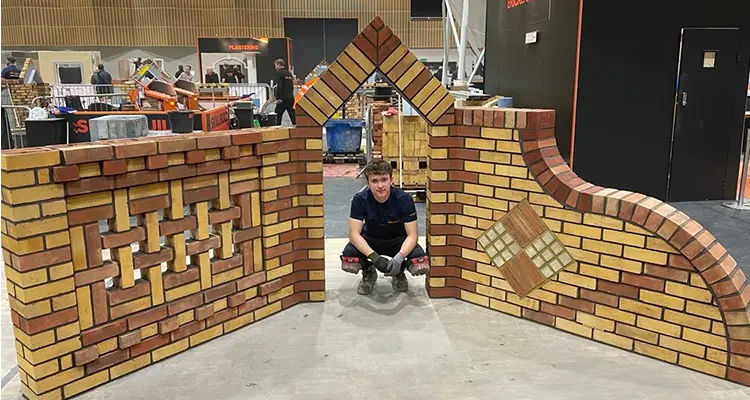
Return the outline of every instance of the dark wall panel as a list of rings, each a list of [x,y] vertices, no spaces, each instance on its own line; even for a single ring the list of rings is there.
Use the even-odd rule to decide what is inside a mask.
[[[731,0],[667,0],[658,2],[606,1],[584,1],[574,159],[574,171],[583,178],[599,185],[637,191],[662,199],[666,198],[680,34],[682,27],[739,27],[741,31],[741,48],[737,67],[736,94],[732,111],[733,119],[725,182],[725,195],[729,200],[735,196],[742,131],[742,119],[750,60],[750,2]]]
[[[485,93],[512,96],[516,107],[551,108],[556,109],[556,136],[561,153],[566,159],[569,154],[572,119],[578,15],[578,0],[533,0],[508,9],[505,1],[487,1],[485,84]],[[524,45],[525,33],[539,30],[537,43]]]
[[[302,18],[284,18],[285,35],[293,40],[293,54],[295,74],[299,79],[303,79],[324,59],[331,63],[338,55],[359,33],[356,19],[324,19]]]

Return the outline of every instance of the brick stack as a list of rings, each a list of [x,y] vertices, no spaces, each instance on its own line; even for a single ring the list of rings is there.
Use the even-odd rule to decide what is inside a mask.
[[[554,110],[489,110],[465,108],[456,110],[456,125],[430,128],[430,149],[428,196],[428,249],[433,265],[428,281],[428,293],[433,297],[455,297],[502,312],[555,327],[568,332],[750,386],[750,288],[734,260],[706,229],[666,203],[640,194],[598,187],[581,180],[570,170],[559,155],[554,138]],[[576,261],[521,298],[476,240],[490,226],[521,202],[528,202]]]
[[[23,394],[30,398],[67,398],[304,301],[324,300],[321,139],[307,137],[293,129],[270,128],[149,138],[113,140],[95,144],[47,147],[3,152],[2,159],[3,210],[2,241]]]
[[[50,96],[50,85],[47,83],[38,84],[34,83],[28,84],[23,83],[22,80],[4,79],[2,81],[3,89],[7,88],[8,89],[14,105],[31,107],[38,106],[43,106],[38,101],[37,104],[32,104],[32,100],[39,96]],[[28,116],[27,110],[22,109],[16,109],[15,111],[19,121],[21,123],[21,127],[25,127],[25,121]]]
[[[383,136],[383,123],[384,117],[382,113],[388,110],[391,104],[387,102],[374,102],[371,110],[372,114],[373,136],[373,152],[378,154],[382,154]]]
[[[403,178],[404,187],[420,189],[424,189],[427,181],[427,123],[420,115],[407,115],[401,116],[401,132],[399,132],[399,115],[383,116],[382,133],[382,158],[390,162],[394,170],[394,181],[398,186]],[[401,167],[398,166],[401,159]]]

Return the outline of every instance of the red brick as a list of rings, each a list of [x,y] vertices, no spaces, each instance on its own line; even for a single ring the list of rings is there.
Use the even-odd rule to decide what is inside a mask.
[[[207,187],[185,191],[183,195],[183,200],[185,204],[191,204],[204,201],[208,201],[219,197],[219,193],[218,186],[210,186]]]
[[[260,289],[260,294],[264,296],[270,293],[277,291],[283,287],[280,279],[277,279],[263,284],[261,284]]]
[[[544,302],[541,302],[541,311],[550,314],[554,315],[571,320],[575,320],[576,315],[576,311],[565,307]]]
[[[96,345],[92,345],[80,349],[74,352],[73,355],[75,366],[81,366],[92,362],[98,358],[98,350]]]
[[[221,172],[229,171],[231,168],[231,162],[228,160],[215,160],[196,165],[196,174],[198,175],[213,174]]]
[[[170,203],[169,198],[166,194],[157,196],[141,199],[130,201],[129,206],[131,215],[136,215],[168,208]]]
[[[325,263],[323,259],[315,259],[311,260],[306,260],[295,263],[294,268],[296,270],[319,270],[321,271],[325,269]]]
[[[243,242],[260,237],[261,232],[261,228],[259,225],[258,227],[250,228],[242,230],[232,230],[232,242],[236,245]]]
[[[743,271],[738,268],[731,276],[730,280],[724,280],[710,284],[715,296],[720,297],[730,295],[739,292],[746,281],[746,277]]]
[[[476,292],[476,283],[468,281],[461,278],[455,277],[447,277],[446,280],[446,286],[453,286],[465,290],[472,292]]]
[[[96,282],[102,282],[108,278],[114,277],[119,275],[119,268],[117,263],[109,261],[102,266],[97,268],[91,268],[79,271],[75,273],[75,281],[76,287],[87,285]]]
[[[297,229],[293,229],[293,230],[282,233],[279,237],[279,243],[284,243],[295,242],[294,247],[298,249],[296,242],[307,237],[307,231],[304,229]]]
[[[197,228],[197,220],[196,216],[192,215],[180,219],[174,220],[164,220],[159,222],[160,236],[168,236],[187,231],[192,230]]]
[[[267,299],[264,295],[263,297],[257,297],[250,300],[240,305],[237,310],[239,315],[249,312],[253,311],[262,307],[267,304]]]
[[[258,285],[266,281],[266,277],[264,272],[259,272],[252,275],[247,276],[242,278],[237,281],[237,289],[241,291]]]
[[[233,318],[238,316],[238,308],[228,308],[218,312],[211,316],[206,319],[206,326],[208,327],[216,325]]]
[[[131,158],[142,157],[157,154],[157,146],[156,142],[140,141],[135,142],[118,143],[113,146],[114,150],[115,158],[121,159],[124,158]]]
[[[90,363],[85,366],[87,376],[88,375],[107,368],[125,361],[129,358],[129,349],[121,349],[107,354],[99,357],[98,359]]]
[[[110,175],[114,175],[123,174],[127,171],[127,164],[126,160],[122,159],[120,160],[110,160],[102,162],[102,174],[106,176]]]
[[[197,149],[204,149],[219,148],[231,146],[232,138],[230,133],[211,133],[197,136]]]
[[[430,147],[435,148],[464,148],[464,137],[439,137],[429,136],[429,143]]]
[[[221,239],[219,236],[215,236],[211,235],[208,239],[201,240],[197,240],[193,239],[186,242],[186,255],[193,255],[206,252],[212,249],[217,248],[221,246]]]
[[[658,291],[664,291],[665,283],[663,280],[651,277],[640,275],[631,274],[623,271],[622,276],[622,282],[626,284],[636,286],[653,290]],[[637,289],[635,293],[637,296]]]
[[[240,218],[241,208],[236,206],[231,206],[228,208],[223,210],[211,211],[209,214],[209,224],[218,224],[226,222],[235,219]]]
[[[159,177],[160,181],[165,181],[186,178],[196,176],[196,165],[174,165],[176,166],[171,166],[159,171]]]
[[[582,311],[593,314],[595,309],[595,304],[591,302],[584,300],[576,299],[565,296],[560,295],[559,298],[558,303],[562,306]]]
[[[144,340],[140,343],[131,347],[130,352],[132,357],[136,357],[140,355],[165,345],[170,341],[170,335],[160,335],[156,335],[151,337]]]
[[[140,329],[123,334],[118,337],[118,344],[120,349],[124,349],[135,345],[141,342],[142,338]]]
[[[325,281],[319,280],[314,281],[305,281],[299,282],[294,284],[294,288],[295,292],[316,291],[325,291]],[[301,271],[304,272],[306,271]]]
[[[232,147],[227,147],[223,148],[221,152],[222,154],[222,158],[225,159],[234,159],[239,158],[241,153],[240,150],[239,146],[230,146]]]
[[[284,244],[264,249],[264,255],[265,259],[271,259],[290,252],[292,251],[292,247],[291,243]]]
[[[109,305],[107,301],[107,291],[104,280],[91,285],[91,286],[94,320],[94,324],[97,325],[107,322],[109,319],[108,311],[109,309]]]
[[[110,177],[93,177],[91,178],[85,178],[65,184],[66,191],[68,196],[91,193],[102,191],[110,190],[114,189],[114,178]]]
[[[126,319],[113,322],[82,332],[81,338],[83,346],[87,346],[116,336],[125,332],[126,330]]]
[[[583,299],[592,301],[598,303],[607,305],[613,307],[618,307],[618,298],[617,296],[599,291],[594,291],[582,288],[581,290],[580,297]]]
[[[685,257],[681,255],[670,254],[668,258],[668,265],[677,268],[688,271],[696,271],[695,267],[693,266],[692,262]]]
[[[165,153],[160,155],[155,155],[147,157],[146,162],[147,169],[151,170],[167,168],[168,166],[168,157]]]
[[[158,148],[159,153],[163,154],[166,153],[185,152],[197,149],[197,143],[195,138],[187,137],[179,137],[174,139],[170,138],[162,138],[157,142]]]
[[[71,146],[60,148],[63,158],[66,165],[88,163],[105,160],[109,160],[115,157],[112,146],[108,145],[90,145],[75,146]]]
[[[154,183],[159,181],[159,176],[157,171],[143,170],[145,171],[138,171],[130,172],[115,177],[116,188],[123,188]]]
[[[293,252],[281,255],[280,260],[281,265],[285,265],[306,259],[307,257],[307,251],[301,250],[293,251]]]
[[[281,300],[281,305],[282,309],[286,309],[301,302],[309,301],[309,292],[299,292],[286,297]]]
[[[78,319],[78,312],[77,307],[72,307],[55,312],[39,317],[28,320],[19,316],[19,326],[26,334],[31,335],[73,322]]]
[[[542,312],[540,312],[524,308],[522,312],[523,317],[546,325],[553,326],[555,321],[555,316]]]
[[[163,247],[160,251],[153,253],[144,253],[140,252],[134,253],[133,258],[134,268],[138,269],[152,266],[162,264],[160,263],[171,261],[174,257],[172,248]]]
[[[261,164],[261,158],[258,156],[247,156],[243,157],[232,159],[230,163],[232,171],[233,170],[252,168],[259,167]]]
[[[168,313],[170,316],[178,314],[193,308],[195,308],[203,304],[203,295],[199,293],[192,295],[173,302],[168,305]]]
[[[750,372],[741,370],[734,368],[730,367],[727,373],[727,379],[734,382],[739,383],[746,386],[750,386]]]
[[[179,318],[176,316],[169,318],[158,322],[158,326],[159,334],[163,335],[168,333],[174,331],[180,327]]]
[[[206,161],[206,155],[205,151],[201,150],[197,150],[193,151],[190,151],[186,153],[186,155],[185,159],[187,164],[195,164],[202,163]]]
[[[215,258],[212,260],[210,262],[212,274],[217,274],[231,269],[242,265],[242,254],[236,254],[231,257],[227,259],[221,259]]]
[[[186,270],[181,272],[176,272],[168,271],[163,274],[163,283],[165,289],[170,289],[176,287],[195,281],[199,280],[200,276],[200,271],[198,267],[194,266],[195,267],[190,267]]]
[[[712,284],[729,276],[738,268],[736,261],[731,257],[725,257],[722,261],[718,263],[714,266],[708,269],[701,274],[708,284]]]
[[[128,329],[132,330],[145,326],[162,319],[167,317],[167,306],[163,305],[151,309],[146,311],[141,312],[132,316],[127,319],[128,323]]]
[[[750,355],[750,341],[743,341],[730,339],[729,344],[730,352],[738,354],[746,355]]]
[[[171,337],[172,341],[177,341],[184,338],[192,335],[199,332],[205,328],[205,321],[194,321],[181,326],[176,330],[171,333]]]
[[[134,227],[127,231],[118,233],[111,232],[101,233],[102,247],[108,249],[126,246],[146,239],[145,228],[139,227]]]
[[[458,288],[450,287],[429,287],[428,290],[429,296],[432,298],[460,298],[460,291]]]
[[[141,279],[135,286],[126,289],[112,288],[107,293],[110,305],[113,306],[140,298],[150,294],[150,282]]]
[[[298,282],[303,281],[308,279],[308,271],[297,271],[290,274],[286,275],[280,278],[281,282],[281,287],[285,287]]]
[[[248,129],[239,133],[235,133],[231,136],[232,144],[236,146],[240,145],[255,144],[262,142],[262,131],[258,129]]]
[[[689,278],[689,273],[685,271],[676,268],[664,267],[647,263],[645,266],[645,272],[646,274],[662,278],[667,279],[683,282],[688,282]]]
[[[195,309],[195,319],[200,321],[205,319],[213,315],[214,313],[214,309],[212,304],[209,304],[202,306]],[[244,296],[244,293],[241,294]]]
[[[203,292],[205,302],[210,303],[221,298],[231,295],[237,291],[235,282],[229,282],[222,285],[214,287]]]
[[[232,196],[247,192],[257,191],[260,187],[258,179],[253,179],[230,184],[230,194]]]
[[[53,182],[59,183],[64,182],[74,181],[79,179],[79,169],[78,165],[72,165],[68,166],[64,166],[54,167],[52,170],[52,174]]]
[[[15,270],[22,272],[62,263],[72,259],[71,249],[69,245],[62,247],[37,253],[21,256],[11,254],[10,257],[6,257],[6,263],[10,258],[10,263]]]
[[[101,205],[103,206],[94,207],[86,209],[73,211],[68,211],[68,222],[70,226],[78,225],[110,219],[114,216],[113,211],[113,207],[110,205]]]

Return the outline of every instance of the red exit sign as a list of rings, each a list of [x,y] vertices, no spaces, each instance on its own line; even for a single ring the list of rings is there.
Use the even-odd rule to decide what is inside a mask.
[[[531,1],[532,0],[507,0],[506,7],[508,9],[509,9],[522,5]]]

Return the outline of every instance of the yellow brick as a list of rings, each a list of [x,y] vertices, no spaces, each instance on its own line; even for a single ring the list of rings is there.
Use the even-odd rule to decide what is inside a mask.
[[[599,264],[599,254],[592,252],[575,248],[568,248],[568,250],[575,260],[581,262],[585,262],[591,264]]]
[[[485,138],[507,140],[511,140],[513,137],[512,130],[510,129],[493,128],[483,127],[481,130],[481,137]]]
[[[464,190],[466,193],[473,194],[481,196],[490,197],[494,197],[494,189],[491,187],[466,183],[464,185]]]
[[[291,221],[286,221],[281,223],[263,227],[263,235],[267,237],[275,235],[291,230],[292,226]]]
[[[536,289],[528,294],[527,297],[554,304],[557,303],[557,294],[540,289]]]
[[[479,218],[489,219],[493,219],[492,216],[492,211],[484,208],[475,207],[466,205],[463,208],[465,214],[471,216]]]
[[[644,236],[628,233],[618,231],[614,231],[605,229],[603,233],[603,239],[611,242],[630,245],[632,246],[643,247],[646,239]]]
[[[484,263],[489,263],[490,261],[485,253],[465,248],[462,248],[462,257],[479,262]]]
[[[7,234],[13,238],[20,239],[45,233],[60,231],[68,228],[67,217],[63,216],[57,216],[35,221],[16,224],[9,222],[6,223],[7,227]]]
[[[213,307],[214,313],[216,313],[227,308],[228,306],[228,301],[226,297],[217,300],[213,303]]]
[[[15,290],[15,297],[19,300],[25,303],[29,303],[46,298],[52,297],[62,293],[73,291],[75,287],[73,277],[66,279],[52,282],[25,289],[18,287]]]
[[[671,350],[637,341],[636,341],[634,345],[634,351],[638,353],[642,354],[659,359],[672,363],[677,363],[677,353]]]
[[[98,176],[101,175],[101,170],[98,162],[93,162],[95,163],[91,163],[83,164],[79,165],[79,175],[81,178]]]
[[[491,298],[489,304],[490,308],[508,314],[520,317],[521,315],[521,307],[502,301]]]
[[[726,367],[721,365],[710,362],[690,356],[682,353],[679,357],[679,365],[702,372],[722,378],[724,378],[726,374]]]
[[[666,293],[681,297],[703,302],[710,302],[712,299],[712,294],[708,290],[697,288],[682,284],[670,281],[666,281]]]
[[[579,272],[580,274],[597,278],[611,281],[618,282],[620,274],[618,271],[591,265],[583,263],[579,263]]]
[[[267,166],[289,162],[290,157],[288,152],[279,153],[268,155],[262,156],[262,163]]]
[[[60,370],[57,360],[52,360],[35,366],[29,363],[22,357],[17,357],[18,365],[22,371],[29,375],[32,379],[37,380],[55,373]]]
[[[38,204],[19,206],[15,207],[9,206],[3,203],[0,207],[2,216],[7,220],[13,222],[20,222],[39,218],[41,214]]]
[[[112,379],[115,379],[119,377],[144,367],[151,363],[151,355],[152,354],[148,353],[135,358],[134,358],[112,367],[109,370]]]
[[[667,348],[683,353],[694,355],[698,357],[703,357],[705,353],[706,348],[702,346],[682,340],[662,335],[660,338],[659,345],[663,347]]]
[[[325,272],[323,271],[309,271],[309,279],[312,280],[324,280],[325,278]]]
[[[514,304],[538,311],[540,308],[540,304],[538,300],[532,298],[526,297],[523,299],[519,298],[515,293],[507,293],[506,297],[506,301],[510,302]]]
[[[215,286],[232,280],[237,279],[243,276],[243,267],[242,266],[217,274],[212,276],[212,284]]]
[[[157,349],[152,352],[153,361],[155,362],[168,357],[185,350],[189,347],[188,338],[185,338],[179,341],[162,347]],[[220,324],[217,328],[221,329]]]
[[[520,179],[513,178],[511,181],[511,188],[521,190],[532,192],[543,193],[542,189],[536,182],[532,180]]]
[[[60,161],[59,151],[43,151],[30,153],[12,154],[14,155],[2,154],[0,164],[3,171],[10,171],[48,166],[58,165]]]
[[[109,380],[109,370],[105,370],[86,377],[77,381],[64,386],[64,393],[66,397],[70,397],[89,389],[102,384]]]
[[[560,329],[567,331],[574,334],[586,337],[591,338],[593,329],[589,327],[580,324],[563,318],[555,318],[555,326]]]
[[[52,312],[50,305],[50,300],[45,300],[29,304],[24,304],[18,301],[13,298],[10,298],[10,303],[11,309],[15,310],[19,314],[23,317],[27,319],[31,319],[39,316],[48,314]]]
[[[681,325],[706,331],[710,331],[710,325],[711,321],[707,319],[702,318],[693,316],[680,312],[676,312],[669,310],[665,310],[664,319],[667,321]]]
[[[116,336],[107,340],[97,343],[96,345],[98,353],[101,355],[111,352],[118,348],[118,340]]]
[[[146,168],[145,163],[145,159],[144,157],[141,157],[137,158],[127,159],[126,162],[127,171],[130,172],[142,170]]]
[[[494,174],[494,165],[489,163],[478,162],[472,161],[464,161],[464,170],[469,171],[476,172],[486,174]]]
[[[461,299],[466,301],[480,305],[485,307],[489,306],[489,298],[484,296],[463,290],[461,290]]]
[[[611,255],[618,256],[622,255],[622,250],[623,246],[619,244],[610,243],[586,238],[583,238],[582,247],[587,250],[593,251],[599,253],[609,254]]]
[[[713,347],[722,350],[727,350],[727,341],[726,337],[722,337],[699,331],[693,329],[687,328],[683,328],[683,334],[682,338],[687,340],[707,346]]]
[[[22,240],[17,240],[9,237],[3,234],[1,240],[3,248],[18,255],[24,255],[42,251],[44,248],[44,241],[42,237],[38,237]],[[4,215],[1,212],[0,215]]]
[[[502,176],[521,178],[528,178],[528,169],[524,167],[513,166],[509,165],[495,165],[495,174]]]
[[[641,262],[629,260],[617,257],[614,257],[606,255],[601,255],[600,265],[611,268],[617,269],[623,271],[630,272],[636,274],[642,273],[643,269],[643,265]]]
[[[205,151],[206,161],[212,161],[221,159],[220,149],[209,149]]]
[[[276,188],[285,187],[290,185],[290,176],[282,176],[280,177],[272,178],[264,180],[264,189],[271,189]]]
[[[240,146],[240,155],[243,157],[251,155],[254,155],[253,149],[253,145],[244,145]]]
[[[506,200],[514,201],[515,202],[519,202],[523,200],[527,197],[528,193],[520,191],[507,189],[503,188],[495,188],[495,197]]]
[[[596,306],[595,314],[601,317],[629,324],[634,325],[636,321],[636,315],[610,307],[598,304]],[[621,298],[621,302],[626,299]]]
[[[726,363],[727,359],[727,353],[722,351],[716,350],[711,348],[707,348],[706,358],[709,360],[719,363]]]
[[[739,340],[750,340],[750,327],[744,326],[728,326],[728,336],[734,339]]]
[[[483,161],[504,164],[509,164],[511,161],[511,155],[507,153],[502,153],[491,151],[480,151],[480,160]]]
[[[268,295],[267,299],[269,303],[272,303],[292,295],[294,294],[294,289],[293,285],[290,285]]]
[[[545,208],[545,216],[549,218],[581,224],[582,220],[582,214],[578,212],[560,209],[554,208]]]
[[[25,350],[24,353],[26,360],[33,364],[38,364],[43,362],[77,350],[81,348],[81,342],[79,337],[76,337],[45,347],[35,351],[33,350]]]
[[[659,319],[662,314],[662,309],[658,307],[622,297],[620,298],[619,307],[620,309],[651,317]],[[635,322],[630,322],[628,323],[632,324]]]
[[[490,277],[468,270],[462,269],[462,278],[482,285],[486,285],[486,286],[490,285]]]
[[[227,333],[254,322],[254,313],[248,313],[238,317],[225,322],[223,325],[224,327],[224,332]]]
[[[632,350],[634,341],[632,339],[615,334],[598,330],[593,330],[593,339],[599,341],[612,345],[623,348],[627,350]]]
[[[514,290],[508,283],[505,279],[499,278],[494,278],[493,276],[492,281],[492,286],[506,291],[507,292],[513,292]]]
[[[56,329],[57,338],[58,340],[65,339],[74,335],[80,334],[80,327],[78,322],[74,322],[74,323],[63,326]]]
[[[152,304],[151,303],[151,297],[144,297],[139,299],[128,302],[117,306],[120,311],[122,316],[123,315],[129,314],[149,308]]]
[[[55,338],[53,330],[47,331],[34,335],[29,336],[24,332],[17,327],[13,326],[14,337],[19,341],[25,346],[31,350],[35,350],[42,347],[46,346],[55,342]]]
[[[558,208],[562,208],[562,205],[551,197],[545,194],[529,193],[529,203]]]
[[[624,251],[624,257],[632,259],[646,262],[661,265],[666,265],[667,259],[667,254],[662,252],[658,252],[650,250],[645,249],[641,249],[625,246]]]
[[[59,198],[64,196],[63,184],[49,184],[47,185],[37,185],[30,187],[10,190],[3,188],[3,201],[11,205],[14,205],[28,203],[37,203],[44,200]]]
[[[306,139],[305,144],[306,142],[306,149],[311,150],[322,150],[322,140],[320,139]]]
[[[277,128],[279,129],[265,130],[262,133],[262,142],[276,141],[290,138],[289,137],[289,129],[283,129]]]
[[[657,292],[641,289],[640,292],[640,300],[649,303],[661,306],[678,310],[682,310],[685,305],[685,300]]]
[[[2,186],[9,188],[14,188],[26,186],[30,186],[35,184],[35,175],[33,170],[29,170],[25,171],[2,173]],[[40,173],[43,170],[39,170]]]
[[[567,234],[595,239],[600,239],[602,235],[602,229],[599,228],[565,222],[563,225],[563,232]]]
[[[712,324],[711,332],[714,334],[722,336],[726,336],[726,331],[725,327],[722,322],[717,321],[713,321]]]
[[[188,178],[183,181],[183,190],[189,190],[218,185],[218,175],[203,175],[195,177]],[[148,194],[148,196],[159,194],[166,194],[166,183],[160,185],[163,187],[163,193],[159,192],[155,192],[151,194]],[[131,199],[133,195],[133,189],[131,189]],[[241,171],[232,171],[235,172],[243,172],[247,170],[243,170]],[[159,184],[149,185],[149,186],[153,187]],[[256,178],[257,176],[257,169],[256,171]]]
[[[622,230],[623,226],[623,222],[610,217],[603,216],[591,214],[584,214],[583,224],[617,230]]]
[[[321,301],[325,301],[325,292],[323,291],[312,291],[314,292],[309,292],[309,295],[310,301],[321,302]],[[257,311],[256,314],[257,316]]]
[[[707,286],[704,280],[699,273],[691,273],[690,276],[690,284],[693,286],[703,288],[707,288]]]
[[[469,217],[461,215],[456,215],[455,218],[455,224],[460,225],[471,227],[477,227],[477,219],[472,217]]]
[[[712,319],[719,321],[723,321],[721,314],[716,306],[687,301],[686,310],[688,313]]]
[[[66,212],[66,204],[64,200],[60,200],[56,201],[42,203],[42,214],[45,216],[49,216],[54,215],[61,214]]]
[[[430,278],[429,283],[430,287],[445,287],[445,278]]]
[[[67,199],[67,204],[68,210],[74,210],[87,208],[106,204],[110,204],[113,202],[112,197],[112,193],[108,191],[102,192],[69,197]]]
[[[77,367],[63,371],[51,376],[38,381],[31,380],[30,378],[28,387],[36,393],[42,393],[64,385],[84,376],[84,367]]]
[[[470,149],[491,150],[495,150],[495,140],[482,139],[470,138],[466,138],[465,143],[465,147]]]
[[[194,320],[194,310],[189,310],[182,313],[178,314],[178,321],[180,325],[181,325],[185,324]]]
[[[190,336],[190,347],[195,346],[205,342],[218,336],[222,335],[223,331],[223,326],[220,324],[197,333]],[[155,361],[158,361],[155,350],[154,355]]]
[[[659,238],[653,237],[646,237],[646,248],[657,251],[666,252],[677,254],[679,254],[679,252],[675,250],[672,246],[668,244],[663,240]]]
[[[495,277],[499,277],[501,278],[503,277],[499,270],[496,266],[482,263],[477,263],[477,266],[476,271],[479,273]]]
[[[447,149],[431,149],[430,157],[433,159],[447,159]]]
[[[115,215],[114,226],[111,228],[116,232],[122,232],[130,229],[128,199],[127,191],[124,189],[114,191],[114,211]],[[75,239],[72,238],[72,228],[71,230],[71,238],[75,243]]]
[[[5,266],[5,273],[7,278],[20,287],[25,288],[41,284],[47,281],[47,274],[45,269],[39,269],[23,273],[17,271],[7,264]]]
[[[157,323],[154,323],[140,328],[142,338],[145,338],[150,337],[158,333],[158,327]]]
[[[681,328],[680,326],[638,315],[637,320],[637,326],[641,328],[661,333],[672,336],[678,337],[680,336]]]
[[[259,320],[277,312],[281,310],[281,302],[276,302],[263,307],[255,311],[255,316],[256,320]]]
[[[318,227],[323,226],[324,222],[323,218],[319,217],[314,217],[316,218],[299,218],[299,227],[302,228],[314,228]]]
[[[520,142],[510,141],[497,141],[496,148],[498,151],[514,153],[521,153]]]
[[[185,157],[184,153],[171,153],[173,154],[168,154],[168,165],[170,166],[184,164],[185,162]]]
[[[508,201],[504,200],[494,199],[482,197],[478,197],[477,204],[478,206],[495,210],[508,211]]]
[[[567,285],[563,283],[553,281],[549,281],[542,286],[544,289],[553,292],[575,298],[579,297],[578,296],[578,288],[574,286]]]
[[[584,325],[601,330],[610,332],[614,331],[615,324],[613,321],[582,312],[577,310],[576,317],[576,321]]]
[[[582,287],[594,290],[596,289],[596,281],[595,279],[571,273],[565,271],[561,271],[558,275],[557,279],[561,282],[576,286]]]
[[[48,249],[59,247],[70,244],[70,239],[68,231],[63,231],[58,233],[50,234],[45,236],[45,241]]]
[[[45,184],[50,183],[50,170],[48,169],[39,169],[41,170],[37,170],[38,182],[40,184]]]

